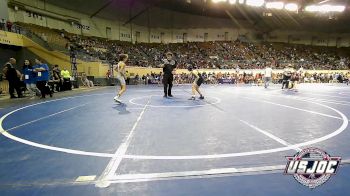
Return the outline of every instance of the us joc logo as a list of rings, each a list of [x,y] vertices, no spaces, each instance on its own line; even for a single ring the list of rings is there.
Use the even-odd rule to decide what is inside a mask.
[[[317,148],[306,148],[301,151],[297,153],[293,156],[287,156],[287,163],[284,174],[289,175],[293,175],[296,180],[300,183],[312,189],[323,184],[328,181],[331,176],[336,174],[341,161],[341,157],[332,157],[324,151]]]

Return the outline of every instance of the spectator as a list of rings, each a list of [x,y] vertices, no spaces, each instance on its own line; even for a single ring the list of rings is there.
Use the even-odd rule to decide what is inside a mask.
[[[42,33],[41,35],[42,41],[43,39],[46,43],[48,40],[48,39],[46,35],[44,34],[46,33]]]
[[[94,85],[92,81],[88,80],[88,79],[85,73],[82,73],[81,81],[82,81],[83,86],[87,86],[89,88],[94,87]]]
[[[6,24],[7,28],[7,31],[12,32],[12,29],[13,23],[9,21],[8,20]]]
[[[49,77],[49,68],[47,64],[41,63],[43,62],[39,59],[35,59],[35,64],[33,67],[33,69],[36,74],[36,76],[37,86],[41,93],[41,98],[43,99],[49,94],[51,98],[53,96],[52,92],[49,87],[48,85]]]
[[[71,77],[71,76],[68,70],[66,68],[61,71],[61,75],[63,79],[63,89],[66,90],[72,90]]]
[[[56,91],[58,92],[62,90],[62,86],[63,80],[61,76],[61,70],[60,70],[58,65],[55,65],[53,69],[53,77],[54,83],[56,87]]]
[[[0,30],[6,31],[5,30],[5,25],[6,27],[5,19],[2,19],[0,22]]]
[[[64,38],[65,38],[65,30],[63,29],[61,29],[60,34],[61,37]]]
[[[111,85],[112,75],[110,70],[108,70],[106,74],[106,81],[108,86],[110,86]]]
[[[126,72],[126,85],[129,85],[130,83],[130,74],[127,70]]]
[[[8,63],[6,63],[4,68],[3,71],[5,78],[8,80],[9,84],[9,91],[11,99],[16,98],[20,98],[23,97],[20,87],[20,79],[21,75],[19,71],[14,68],[16,65],[16,59],[12,58],[10,58]],[[17,97],[14,95],[14,91],[16,91],[18,97]]]
[[[33,99],[34,99],[36,95],[40,95],[40,91],[39,90],[36,86],[36,75],[33,71],[33,67],[30,61],[25,59],[23,67],[23,72],[22,76],[23,80],[26,85],[26,89],[28,90],[32,100]]]

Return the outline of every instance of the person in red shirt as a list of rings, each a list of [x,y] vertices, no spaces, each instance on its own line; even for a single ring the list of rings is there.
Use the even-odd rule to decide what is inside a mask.
[[[112,77],[111,70],[108,70],[106,74],[107,85],[111,85],[111,79]]]
[[[7,20],[6,27],[7,25],[7,30],[10,32],[12,32],[12,26],[13,26],[12,22],[8,21]]]

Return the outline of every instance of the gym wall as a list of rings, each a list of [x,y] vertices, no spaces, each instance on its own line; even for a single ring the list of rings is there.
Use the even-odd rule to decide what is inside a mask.
[[[89,15],[66,9],[50,4],[40,0],[15,0],[25,6],[26,6],[44,13],[53,14],[58,17],[44,17],[37,18],[29,17],[25,10],[21,9],[17,11],[10,5],[9,10],[10,20],[35,24],[56,29],[63,29],[71,33],[82,34],[88,36],[94,36],[132,42],[169,43],[176,43],[184,41],[184,34],[188,42],[203,41],[236,40],[239,35],[242,35],[251,41],[264,41],[257,35],[262,33],[256,31],[244,21],[237,21],[244,26],[237,27],[230,19],[214,18],[194,15],[166,10],[154,7],[143,13],[130,23],[124,24],[128,19],[129,15],[128,11],[121,8],[115,7],[115,13],[109,13],[115,20],[106,19],[99,17],[94,17],[90,18]],[[265,35],[267,41],[299,44],[346,47],[350,47],[350,34],[328,33],[282,30],[276,30]],[[135,5],[135,8],[131,11],[135,14],[144,8],[144,5]],[[84,26],[81,28],[76,24],[64,20],[63,19],[77,20]],[[207,38],[203,35],[207,33]]]

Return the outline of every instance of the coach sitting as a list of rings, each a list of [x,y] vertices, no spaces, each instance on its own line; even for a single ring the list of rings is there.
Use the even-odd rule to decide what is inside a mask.
[[[83,86],[87,86],[89,88],[94,87],[93,81],[89,80],[87,77],[86,73],[82,73],[81,80],[81,81],[83,85]]]
[[[63,79],[63,90],[72,90],[72,85],[70,80],[71,78],[69,71],[65,68],[66,69],[61,70],[61,75]]]

